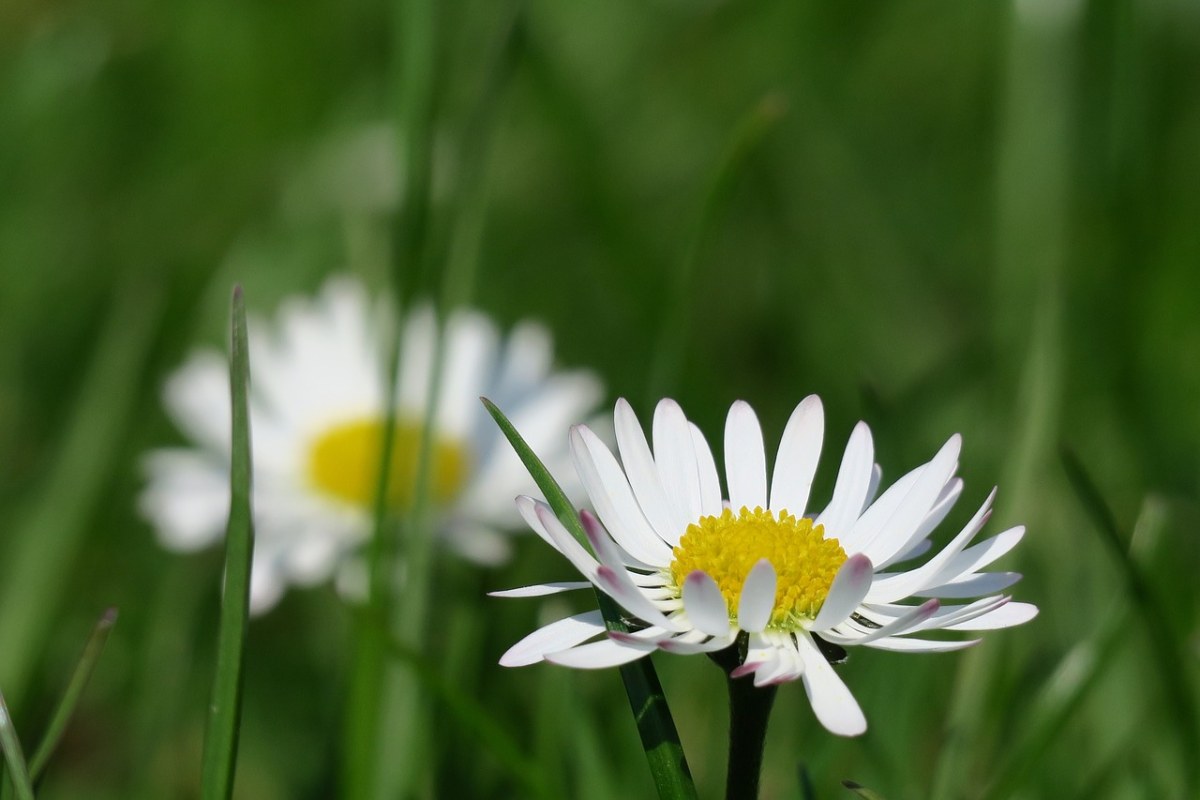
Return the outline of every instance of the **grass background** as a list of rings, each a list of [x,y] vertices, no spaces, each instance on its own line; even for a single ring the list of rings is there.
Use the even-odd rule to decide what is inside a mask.
[[[466,200],[476,190],[485,213],[473,302],[504,323],[539,316],[555,330],[561,364],[591,366],[646,416],[659,394],[675,395],[712,439],[732,399],[750,400],[775,441],[794,403],[811,391],[824,397],[830,430],[817,495],[830,491],[838,451],[856,419],[871,423],[886,476],[897,477],[961,430],[967,491],[943,537],[999,482],[994,532],[1023,521],[1031,533],[1003,565],[1027,574],[1016,593],[1044,609],[1034,624],[989,635],[976,651],[928,657],[861,651],[842,670],[872,725],[861,740],[836,740],[815,724],[799,685],[781,690],[768,741],[763,797],[800,798],[798,765],[808,765],[820,798],[848,796],[838,782],[850,777],[892,798],[1186,797],[1195,720],[1179,713],[1197,688],[1200,418],[1200,13],[1186,0],[1048,0],[824,4],[792,2],[470,2],[438,6],[430,269],[407,275],[412,294],[434,293]],[[394,8],[376,0],[306,4],[12,0],[0,9],[0,685],[30,750],[102,609],[117,604],[122,615],[41,795],[50,798],[197,797],[200,747],[215,646],[220,553],[183,558],[163,552],[133,510],[142,451],[180,440],[158,403],[162,380],[196,342],[222,340],[229,286],[242,281],[251,308],[268,313],[278,299],[348,268],[381,286],[403,170],[396,158]],[[454,685],[499,720],[563,797],[649,796],[652,790],[615,672],[578,673],[542,666],[503,672],[494,661],[553,604],[484,600],[484,590],[568,576],[569,567],[528,536],[511,566],[484,574],[440,560],[436,624],[427,647]],[[329,798],[336,793],[351,620],[330,589],[294,593],[250,630],[238,797]],[[725,707],[720,673],[701,659],[656,657],[702,796],[716,796],[723,781]],[[424,794],[439,797],[520,797],[510,771],[452,715],[438,714],[432,737]],[[1124,537],[1111,549],[1068,481],[1058,453],[1066,443],[1100,486]],[[495,57],[518,13],[524,33],[498,92]],[[1132,563],[1150,580],[1151,599],[1131,594],[1123,577]],[[1145,614],[1165,619],[1169,648],[1154,648]],[[482,133],[471,120],[489,90],[496,101]],[[1164,658],[1187,677],[1185,686],[1164,683]]]

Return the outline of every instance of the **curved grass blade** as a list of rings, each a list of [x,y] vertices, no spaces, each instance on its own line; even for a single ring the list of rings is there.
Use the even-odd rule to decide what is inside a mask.
[[[82,655],[43,737],[29,762],[30,781],[37,782],[58,745],[92,674],[118,616],[117,608],[109,608],[101,616],[93,628]]]
[[[847,780],[843,780],[843,786],[865,800],[884,800],[883,796],[853,781]]]
[[[1194,796],[1200,781],[1200,762],[1195,756],[1200,750],[1200,716],[1185,665],[1189,660],[1180,647],[1181,638],[1172,630],[1160,599],[1131,555],[1111,509],[1079,459],[1070,448],[1062,447],[1061,456],[1070,484],[1093,522],[1120,569],[1135,611],[1140,616],[1168,701],[1166,705],[1175,724],[1177,737],[1184,766],[1188,796]]]
[[[668,705],[656,672],[650,658],[643,658],[621,667],[620,671],[658,795],[661,800],[695,799],[697,794]],[[586,535],[576,511],[557,482],[499,408],[486,398],[480,398],[483,403],[525,466],[561,522],[583,546],[588,547]],[[618,606],[606,595],[596,592],[599,605],[609,630],[626,631]]]
[[[232,413],[231,502],[226,535],[225,561],[216,668],[203,749],[202,778],[202,797],[206,800],[227,800],[232,794],[236,765],[240,718],[244,654],[249,604],[250,577],[254,538],[251,497],[252,464],[248,394],[250,377],[244,299],[239,286],[234,289],[232,301],[232,340],[230,370]]]
[[[18,736],[13,725],[3,693],[0,693],[0,747],[2,747],[7,768],[7,777],[15,791],[18,800],[34,800],[34,795],[26,763]]]

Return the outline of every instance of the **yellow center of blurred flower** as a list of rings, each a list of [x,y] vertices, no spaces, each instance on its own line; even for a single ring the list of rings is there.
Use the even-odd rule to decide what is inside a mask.
[[[381,419],[361,419],[339,424],[325,431],[313,441],[309,452],[308,473],[313,484],[319,491],[353,505],[367,508],[373,503],[377,491],[384,423]],[[414,496],[422,434],[422,425],[399,421],[396,428],[390,463],[388,498],[391,505],[402,508],[410,506]],[[440,503],[449,500],[460,490],[466,476],[468,458],[464,446],[456,440],[435,438],[432,447],[432,471],[430,475],[430,493],[433,500]]]
[[[692,571],[702,570],[716,581],[730,611],[731,621],[735,621],[743,584],[752,567],[761,559],[768,558],[777,575],[775,602],[769,627],[795,631],[802,620],[814,619],[826,597],[838,570],[848,557],[836,539],[824,539],[824,528],[807,518],[798,519],[782,510],[778,515],[760,508],[751,511],[744,507],[737,514],[726,508],[720,516],[705,516],[688,528],[673,551],[674,558],[669,569],[678,587]]]

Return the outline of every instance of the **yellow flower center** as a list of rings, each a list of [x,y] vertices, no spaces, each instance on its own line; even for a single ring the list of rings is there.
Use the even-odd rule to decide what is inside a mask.
[[[798,630],[802,621],[814,619],[826,597],[837,572],[848,557],[836,539],[825,539],[823,527],[806,518],[798,519],[783,510],[778,515],[760,508],[751,511],[744,506],[737,514],[726,508],[720,516],[706,516],[689,526],[673,551],[674,559],[669,568],[677,586],[681,588],[687,575],[701,569],[716,581],[730,611],[731,621],[735,622],[743,584],[752,567],[764,557],[770,561],[777,575],[775,602],[769,627],[785,630]]]
[[[330,428],[314,439],[309,451],[308,473],[313,485],[325,494],[352,505],[369,508],[377,493],[384,420],[367,418],[341,423]],[[423,426],[398,420],[391,455],[387,492],[389,502],[394,506],[403,508],[411,505],[415,489]],[[464,446],[456,440],[435,437],[432,447],[432,467],[430,489],[433,500],[440,503],[451,499],[463,485],[469,461]]]

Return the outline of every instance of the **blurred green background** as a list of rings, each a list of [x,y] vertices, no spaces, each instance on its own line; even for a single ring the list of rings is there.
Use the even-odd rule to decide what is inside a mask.
[[[799,684],[782,688],[769,735],[763,798],[799,798],[802,763],[821,798],[850,796],[839,781],[852,778],[892,798],[1188,798],[1200,621],[1194,576],[1200,549],[1200,8],[1191,0],[1046,0],[878,3],[478,0],[437,4],[427,268],[405,268],[408,295],[433,294],[472,209],[483,209],[473,301],[505,324],[534,315],[554,328],[561,364],[593,367],[646,418],[657,396],[674,395],[713,440],[733,399],[750,400],[773,441],[804,394],[821,393],[830,425],[817,490],[829,493],[841,444],[858,418],[872,424],[886,480],[925,460],[953,430],[964,434],[965,499],[939,535],[955,531],[996,482],[1001,486],[992,533],[1024,521],[1030,534],[1001,567],[1026,573],[1015,594],[1042,607],[1041,617],[964,653],[928,656],[857,651],[842,671],[872,726],[862,739],[837,740],[815,723]],[[260,313],[336,271],[355,270],[379,288],[395,256],[390,239],[406,175],[396,123],[398,7],[373,0],[327,3],[8,0],[0,10],[0,682],[26,744],[36,740],[97,615],[116,604],[122,616],[41,795],[48,798],[198,797],[199,754],[214,653],[220,554],[166,554],[133,510],[144,450],[181,440],[159,406],[160,383],[196,342],[221,342],[234,281]],[[485,590],[570,577],[570,567],[528,536],[511,566],[483,574],[445,559],[438,576],[457,595],[439,608],[428,647],[454,685],[497,718],[564,798],[649,797],[653,791],[615,671],[581,674],[543,665],[504,672],[495,659],[542,618],[549,603],[487,600]],[[251,627],[238,796],[255,799],[336,797],[351,620],[332,589],[296,592]],[[655,656],[703,797],[718,796],[724,773],[725,700],[721,674],[703,659]],[[511,771],[452,714],[439,713],[428,737],[435,743],[421,791],[431,797],[522,797]],[[1060,446],[1074,450],[1111,506],[1123,539],[1111,548],[1065,476]],[[1150,593],[1129,592],[1130,566],[1146,577]]]

